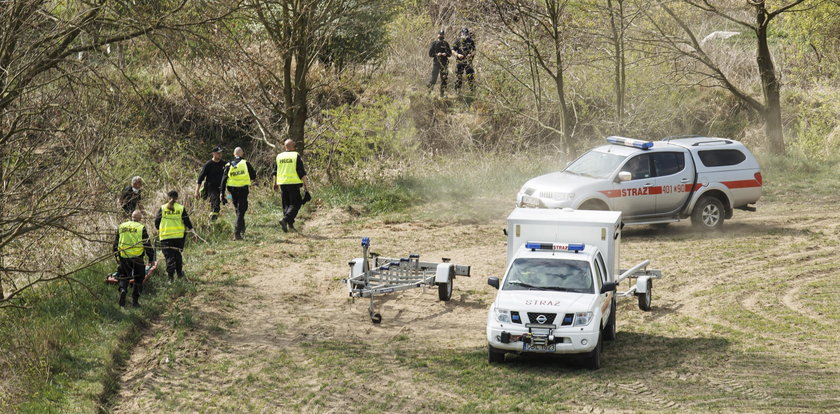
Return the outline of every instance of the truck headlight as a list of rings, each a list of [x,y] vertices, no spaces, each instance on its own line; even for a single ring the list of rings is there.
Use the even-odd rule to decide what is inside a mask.
[[[591,321],[593,316],[593,312],[575,312],[574,326],[584,326],[588,325]]]
[[[495,311],[496,320],[501,323],[510,323],[511,321],[510,311],[503,309],[497,308],[493,311]]]

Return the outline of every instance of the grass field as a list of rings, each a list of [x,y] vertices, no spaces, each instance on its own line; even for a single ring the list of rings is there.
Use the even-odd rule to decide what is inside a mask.
[[[124,362],[115,364],[113,386],[105,391],[103,411],[126,412],[632,412],[753,412],[804,413],[840,411],[840,337],[835,329],[840,313],[834,303],[840,266],[834,257],[840,240],[840,213],[835,210],[840,194],[816,190],[837,187],[832,164],[809,165],[810,173],[791,167],[792,161],[765,161],[765,195],[756,213],[738,212],[719,233],[697,232],[687,222],[664,227],[626,227],[622,237],[622,267],[647,259],[666,276],[655,284],[652,312],[640,312],[632,299],[619,303],[617,340],[606,345],[602,370],[588,371],[569,358],[510,357],[504,365],[487,364],[483,322],[496,290],[486,285],[486,276],[501,276],[505,259],[504,219],[518,184],[491,163],[458,163],[457,179],[429,175],[389,189],[392,194],[420,189],[423,196],[392,211],[367,214],[365,202],[383,197],[378,189],[353,195],[345,202],[306,211],[301,234],[283,234],[275,223],[280,214],[276,197],[263,195],[254,203],[245,242],[219,241],[211,247],[194,249],[189,269],[197,283],[168,303],[160,317],[153,317]],[[347,275],[347,261],[359,255],[359,238],[371,236],[374,251],[395,256],[417,251],[430,261],[450,256],[454,262],[472,265],[472,278],[457,278],[452,302],[438,302],[436,291],[412,290],[381,301],[382,325],[369,323],[366,300],[350,300],[340,279]],[[74,399],[35,399],[30,411],[68,411],[88,393]],[[519,163],[523,175],[548,167]]]

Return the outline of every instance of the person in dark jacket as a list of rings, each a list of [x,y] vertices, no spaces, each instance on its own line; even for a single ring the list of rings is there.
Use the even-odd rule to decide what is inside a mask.
[[[142,209],[140,202],[141,202],[141,190],[144,183],[141,177],[136,176],[131,179],[131,184],[122,190],[118,198],[118,203],[125,213],[125,217],[130,217],[133,211]]]
[[[440,89],[440,95],[444,96],[446,86],[448,77],[448,59],[452,53],[450,45],[444,40],[445,34],[444,30],[440,30],[438,34],[438,39],[431,43],[428,53],[429,57],[433,59],[433,63],[430,82],[427,87],[431,90],[436,83],[439,74],[441,80]]]
[[[220,210],[220,189],[223,176],[224,168],[226,164],[222,158],[222,148],[219,145],[212,150],[212,159],[206,162],[201,171],[198,177],[195,192],[195,198],[201,197],[205,199],[209,199],[211,206],[210,220],[217,220]],[[202,195],[201,188],[202,182],[204,182],[204,190]]]
[[[226,203],[225,195],[227,190],[231,192],[232,201],[236,211],[236,220],[234,232],[234,240],[241,240],[246,227],[244,218],[248,208],[248,202],[249,188],[252,180],[256,179],[256,174],[252,165],[242,158],[245,154],[241,147],[237,147],[234,151],[235,158],[225,165],[222,181],[220,188],[220,202]]]
[[[297,215],[303,203],[301,195],[301,188],[308,192],[312,189],[301,156],[296,150],[296,143],[291,139],[287,139],[284,143],[285,151],[277,155],[275,165],[273,169],[272,176],[276,178],[273,187],[274,191],[281,190],[282,207],[285,216],[279,221],[284,232],[288,232],[289,230],[296,231],[294,224]]]
[[[143,255],[147,257],[151,266],[155,264],[155,251],[152,245],[145,227],[141,222],[142,214],[138,209],[131,213],[131,219],[119,225],[114,241],[112,249],[119,264],[118,276],[119,286],[119,305],[124,308],[129,281],[133,279],[132,302],[133,307],[140,307],[139,298],[146,273]]]
[[[476,52],[475,43],[469,31],[466,27],[461,30],[459,38],[453,45],[452,51],[456,58],[456,76],[455,89],[459,94],[462,84],[465,73],[471,92],[475,92],[473,60]]]
[[[185,234],[187,230],[193,232],[193,240],[197,241],[197,236],[194,231],[191,221],[185,207],[177,202],[179,195],[177,191],[173,190],[167,193],[168,199],[167,203],[161,206],[155,218],[155,226],[158,230],[158,237],[166,262],[166,269],[169,281],[173,281],[176,272],[179,278],[184,278],[182,253],[185,245]]]

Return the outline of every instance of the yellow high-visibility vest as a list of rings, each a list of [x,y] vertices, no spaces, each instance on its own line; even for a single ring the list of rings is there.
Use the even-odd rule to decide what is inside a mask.
[[[228,172],[227,187],[240,187],[249,186],[251,182],[250,175],[247,167],[247,163],[243,158],[234,166],[229,163],[228,164],[230,167]]]
[[[144,228],[144,225],[140,223],[132,221],[128,221],[119,225],[118,230],[119,235],[118,246],[119,255],[123,258],[131,258],[141,256],[143,255],[144,251],[142,236]]]
[[[169,210],[167,204],[161,205],[161,219],[159,229],[159,240],[173,239],[178,238],[183,238],[185,233],[185,227],[182,219],[182,215],[184,210],[184,206],[174,202],[172,210]]]
[[[287,151],[277,155],[276,160],[277,169],[276,182],[278,185],[291,184],[302,184],[302,179],[298,176],[296,167],[299,154],[294,151]]]

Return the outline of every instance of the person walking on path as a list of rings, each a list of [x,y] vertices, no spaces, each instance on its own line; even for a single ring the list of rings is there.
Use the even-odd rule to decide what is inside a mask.
[[[252,165],[243,159],[244,151],[238,146],[234,151],[235,158],[226,164],[223,173],[219,198],[221,203],[226,203],[225,197],[226,189],[230,191],[232,197],[232,201],[236,211],[236,220],[234,232],[234,240],[242,240],[242,235],[246,230],[245,217],[248,207],[249,186],[256,177],[255,171]]]
[[[131,179],[131,184],[123,189],[120,194],[118,200],[120,207],[125,213],[125,217],[130,217],[135,210],[141,210],[141,190],[144,184],[142,177],[136,176]]]
[[[296,231],[294,223],[301,206],[304,202],[301,193],[301,186],[307,194],[312,188],[307,175],[302,158],[296,150],[296,143],[291,139],[287,139],[284,143],[285,151],[277,155],[274,170],[272,175],[276,178],[273,188],[275,192],[280,189],[284,217],[279,221],[284,232],[288,232],[289,230]]]
[[[129,281],[133,279],[132,306],[139,307],[139,298],[146,273],[143,255],[147,257],[151,266],[155,264],[155,252],[144,225],[140,222],[142,218],[142,211],[136,210],[131,213],[131,219],[119,225],[113,245],[113,251],[119,263],[118,277],[119,289],[119,306],[125,306]]]
[[[201,197],[205,199],[209,199],[211,206],[210,220],[213,221],[218,218],[220,210],[220,190],[225,164],[222,158],[222,148],[219,145],[212,150],[212,158],[205,163],[198,177],[195,192],[195,198]],[[204,191],[202,195],[201,191],[201,186],[203,181],[204,183]]]
[[[474,75],[475,73],[473,65],[473,61],[476,51],[475,43],[471,36],[469,29],[465,27],[461,30],[459,38],[453,45],[452,51],[455,55],[456,59],[456,77],[455,88],[456,92],[460,93],[465,73],[471,92],[475,92]]]
[[[177,191],[173,190],[167,193],[168,199],[167,203],[161,206],[155,218],[155,226],[158,230],[158,236],[162,251],[166,261],[166,271],[170,282],[174,281],[174,276],[177,272],[179,279],[184,277],[182,253],[185,245],[185,233],[187,229],[193,233],[193,240],[197,242],[197,236],[194,231],[192,223],[186,210],[183,205],[177,203],[179,195]]]
[[[440,95],[444,97],[448,76],[448,59],[452,53],[450,45],[444,40],[445,34],[445,30],[440,30],[438,34],[438,39],[431,43],[428,54],[433,60],[431,78],[427,89],[432,90],[436,82],[439,74],[441,80],[440,89]]]

